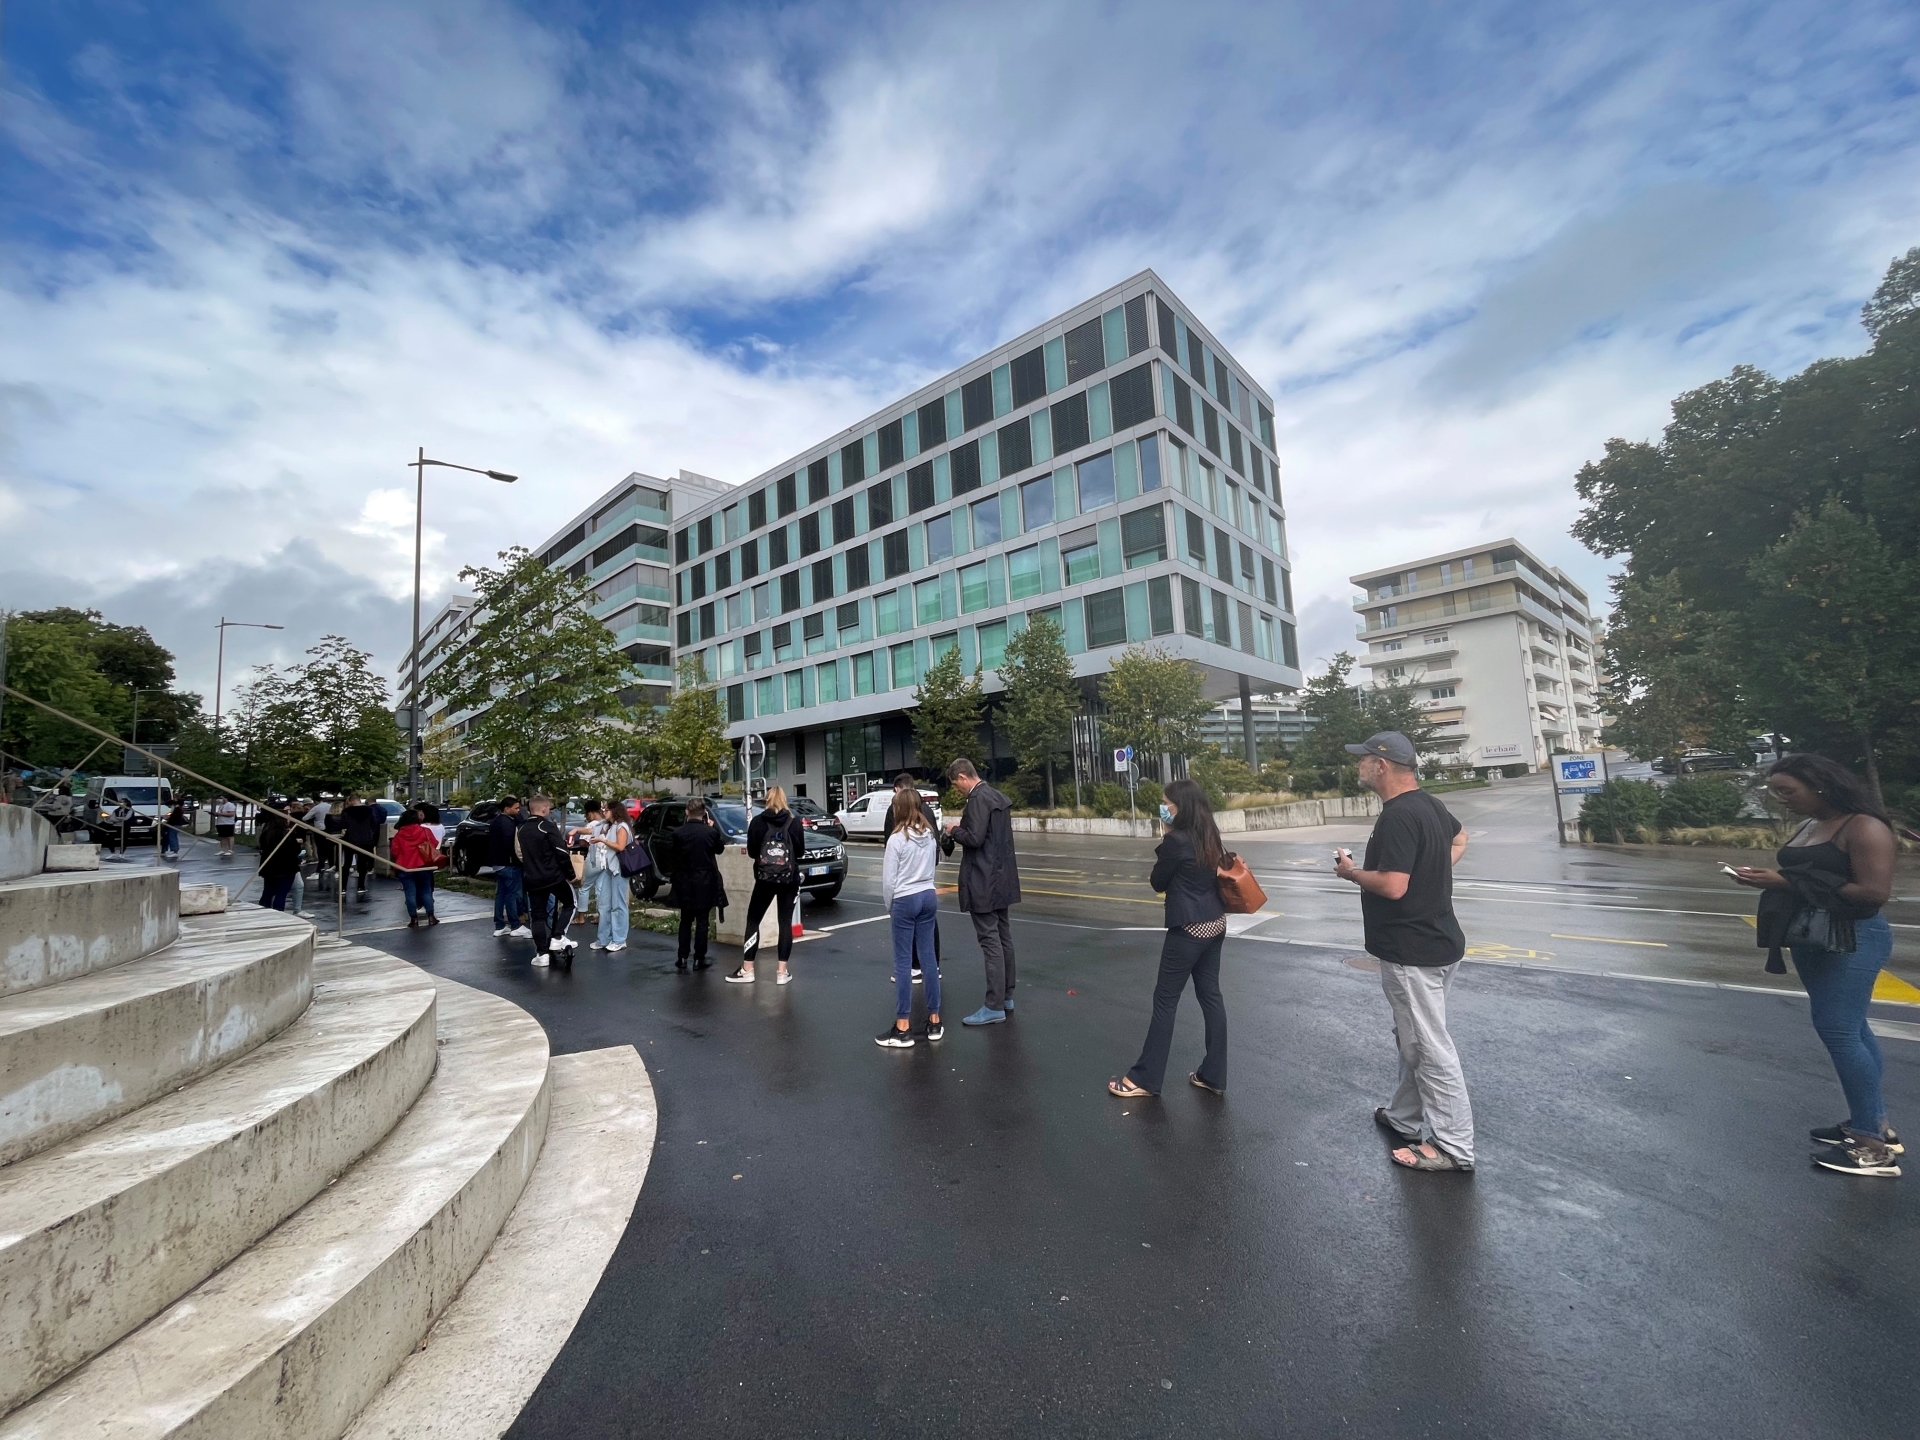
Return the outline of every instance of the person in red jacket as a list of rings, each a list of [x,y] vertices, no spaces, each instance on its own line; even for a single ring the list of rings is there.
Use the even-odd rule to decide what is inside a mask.
[[[418,928],[422,912],[429,927],[439,923],[434,911],[434,873],[441,860],[440,848],[432,832],[424,822],[417,808],[405,811],[389,846],[391,860],[399,872],[409,920],[409,928]]]

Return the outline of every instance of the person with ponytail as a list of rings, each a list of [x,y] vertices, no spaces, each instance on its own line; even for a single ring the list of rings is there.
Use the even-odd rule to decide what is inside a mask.
[[[1198,1069],[1188,1075],[1191,1085],[1215,1095],[1225,1095],[1228,1023],[1218,977],[1227,923],[1217,875],[1224,855],[1221,839],[1204,791],[1192,780],[1176,780],[1167,786],[1161,810],[1166,827],[1150,877],[1151,888],[1165,896],[1165,933],[1149,1028],[1140,1057],[1124,1077],[1108,1081],[1109,1092],[1120,1098],[1143,1098],[1161,1092],[1178,1006],[1190,978],[1205,1021],[1206,1054]]]

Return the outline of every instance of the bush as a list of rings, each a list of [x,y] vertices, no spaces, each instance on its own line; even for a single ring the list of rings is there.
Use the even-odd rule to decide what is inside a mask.
[[[1649,781],[1619,780],[1609,782],[1600,793],[1589,795],[1582,807],[1578,822],[1581,833],[1603,843],[1621,843],[1641,840],[1641,831],[1656,827],[1660,801],[1660,789]]]
[[[1150,780],[1141,780],[1136,783],[1135,800],[1140,815],[1150,819],[1155,815],[1164,798],[1163,787],[1157,782]]]
[[[1094,787],[1089,798],[1091,807],[1097,816],[1105,818],[1126,814],[1128,807],[1127,793],[1124,787],[1112,782],[1104,782]]]
[[[958,816],[964,809],[966,798],[956,787],[950,786],[941,794],[939,803],[943,814],[949,816]]]
[[[1744,804],[1740,790],[1724,778],[1702,777],[1677,779],[1660,793],[1655,820],[1660,829],[1700,828],[1732,824],[1740,815]]]

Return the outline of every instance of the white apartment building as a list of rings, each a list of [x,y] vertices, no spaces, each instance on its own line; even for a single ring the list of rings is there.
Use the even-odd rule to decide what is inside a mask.
[[[1547,565],[1515,539],[1507,539],[1349,577],[1363,593],[1353,606],[1363,620],[1357,636],[1366,643],[1364,684],[1409,684],[1447,742],[1436,757],[1450,766],[1544,768],[1551,753],[1597,749],[1602,725],[1595,658],[1595,624],[1585,592],[1558,568]]]

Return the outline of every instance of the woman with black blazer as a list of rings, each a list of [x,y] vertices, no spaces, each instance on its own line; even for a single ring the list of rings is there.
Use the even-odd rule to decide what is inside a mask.
[[[680,912],[676,969],[687,970],[691,943],[692,969],[710,969],[707,953],[711,909],[727,907],[728,897],[714,857],[726,850],[726,838],[698,796],[687,801],[687,820],[671,834],[675,866],[672,877],[673,897]]]
[[[1205,1022],[1206,1054],[1198,1070],[1189,1074],[1190,1084],[1216,1095],[1224,1095],[1227,1055],[1227,1024],[1218,975],[1226,925],[1218,877],[1224,849],[1204,791],[1192,780],[1178,780],[1167,786],[1162,813],[1169,821],[1149,880],[1154,890],[1164,894],[1166,931],[1151,1021],[1141,1055],[1125,1077],[1109,1081],[1108,1089],[1116,1097],[1132,1099],[1156,1095],[1161,1091],[1179,1002],[1190,976]]]

